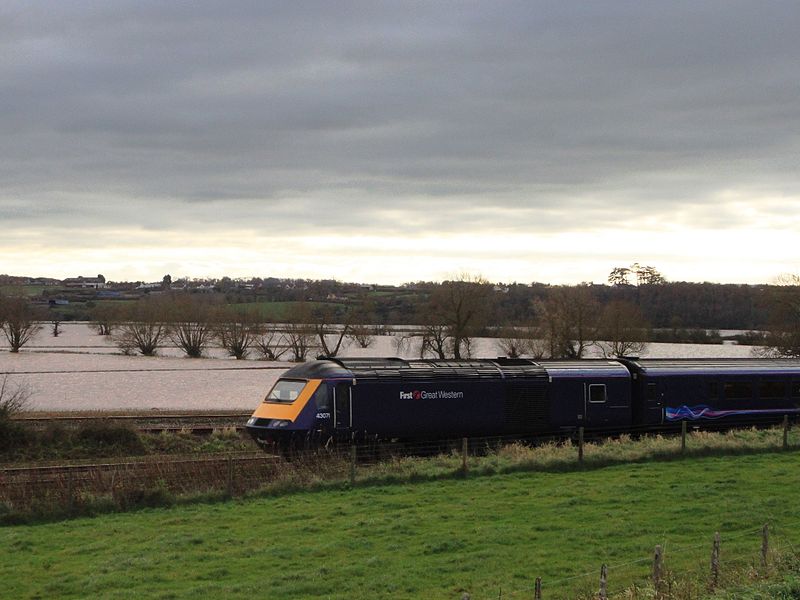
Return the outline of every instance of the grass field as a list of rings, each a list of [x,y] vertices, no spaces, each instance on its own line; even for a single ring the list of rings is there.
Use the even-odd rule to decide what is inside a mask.
[[[286,302],[270,302],[242,303],[232,304],[229,306],[242,310],[252,310],[262,318],[277,322],[283,322],[287,320],[292,310],[300,304],[299,302],[284,301]],[[319,302],[307,302],[306,306],[311,310],[322,307],[342,307],[345,305]]]
[[[757,530],[768,520],[773,526],[773,544],[784,547],[800,542],[800,515],[795,511],[800,453],[795,451],[612,466],[596,470],[561,473],[528,472],[450,480],[301,493],[223,503],[150,510],[49,524],[0,528],[2,595],[15,598],[63,597],[146,598],[461,598],[462,590],[480,598],[530,598],[535,576],[542,576],[547,598],[574,597],[576,589],[591,590],[601,563],[609,563],[610,590],[618,590],[647,575],[654,544],[665,545],[667,567],[679,577],[693,570],[707,571],[709,549],[714,530],[723,533],[723,573],[757,561],[760,539]]]
[[[63,288],[56,286],[32,285],[0,285],[0,295],[23,296],[31,297],[40,295],[45,290],[56,292],[61,291]]]

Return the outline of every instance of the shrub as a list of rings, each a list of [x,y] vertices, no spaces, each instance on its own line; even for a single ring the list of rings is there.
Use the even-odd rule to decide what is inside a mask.
[[[103,450],[107,451],[111,450],[115,453],[137,455],[146,453],[145,447],[136,431],[127,426],[104,422],[96,422],[81,427],[76,433],[75,438],[77,443],[90,451]]]

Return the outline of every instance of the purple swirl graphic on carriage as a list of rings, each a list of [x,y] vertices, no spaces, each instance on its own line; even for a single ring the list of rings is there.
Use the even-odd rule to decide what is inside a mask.
[[[689,406],[684,405],[679,407],[667,407],[665,410],[665,417],[667,421],[686,420],[714,420],[726,417],[735,416],[746,416],[779,414],[796,414],[800,413],[800,409],[794,408],[762,409],[719,410],[706,405]]]

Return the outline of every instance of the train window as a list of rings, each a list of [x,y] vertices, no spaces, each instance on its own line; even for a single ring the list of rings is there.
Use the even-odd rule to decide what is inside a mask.
[[[794,397],[800,397],[800,382],[796,381],[792,381],[794,382],[791,382],[791,396]]]
[[[727,382],[724,386],[725,399],[739,399],[752,398],[753,394],[752,386],[750,382]]]
[[[322,384],[315,393],[314,399],[316,406],[319,411],[328,411],[330,408],[329,391],[327,385]]]
[[[291,403],[296,400],[302,390],[306,386],[306,381],[288,380],[279,380],[272,389],[267,396],[266,401],[276,403]]]
[[[709,399],[714,400],[718,399],[719,394],[719,390],[717,382],[710,382],[708,388],[708,395]]]
[[[602,403],[606,402],[606,384],[590,384],[589,387],[589,403]]]
[[[655,383],[650,383],[648,384],[647,385],[647,400],[656,400],[657,398],[656,385]]]
[[[786,396],[786,383],[781,381],[762,381],[759,386],[759,394],[760,398],[782,398]]]

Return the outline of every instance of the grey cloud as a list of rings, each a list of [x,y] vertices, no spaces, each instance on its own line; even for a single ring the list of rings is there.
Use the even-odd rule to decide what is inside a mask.
[[[19,200],[43,206],[62,193],[87,196],[69,218],[114,219],[116,214],[150,228],[161,210],[173,223],[212,221],[212,213],[194,206],[222,201],[229,208],[215,213],[217,224],[241,225],[255,216],[299,231],[321,221],[343,227],[392,227],[381,220],[385,209],[402,210],[418,225],[445,222],[449,228],[510,225],[491,221],[493,208],[515,211],[513,227],[539,230],[607,223],[662,212],[667,217],[686,203],[707,203],[721,188],[769,189],[779,194],[798,194],[796,163],[800,117],[800,13],[791,2],[622,2],[378,3],[203,2],[166,5],[160,2],[52,3],[33,8],[24,2],[4,8],[0,61],[0,212]],[[31,210],[28,219],[47,220],[47,210]],[[130,206],[157,210],[146,218]],[[109,210],[95,210],[99,202],[112,202]]]

